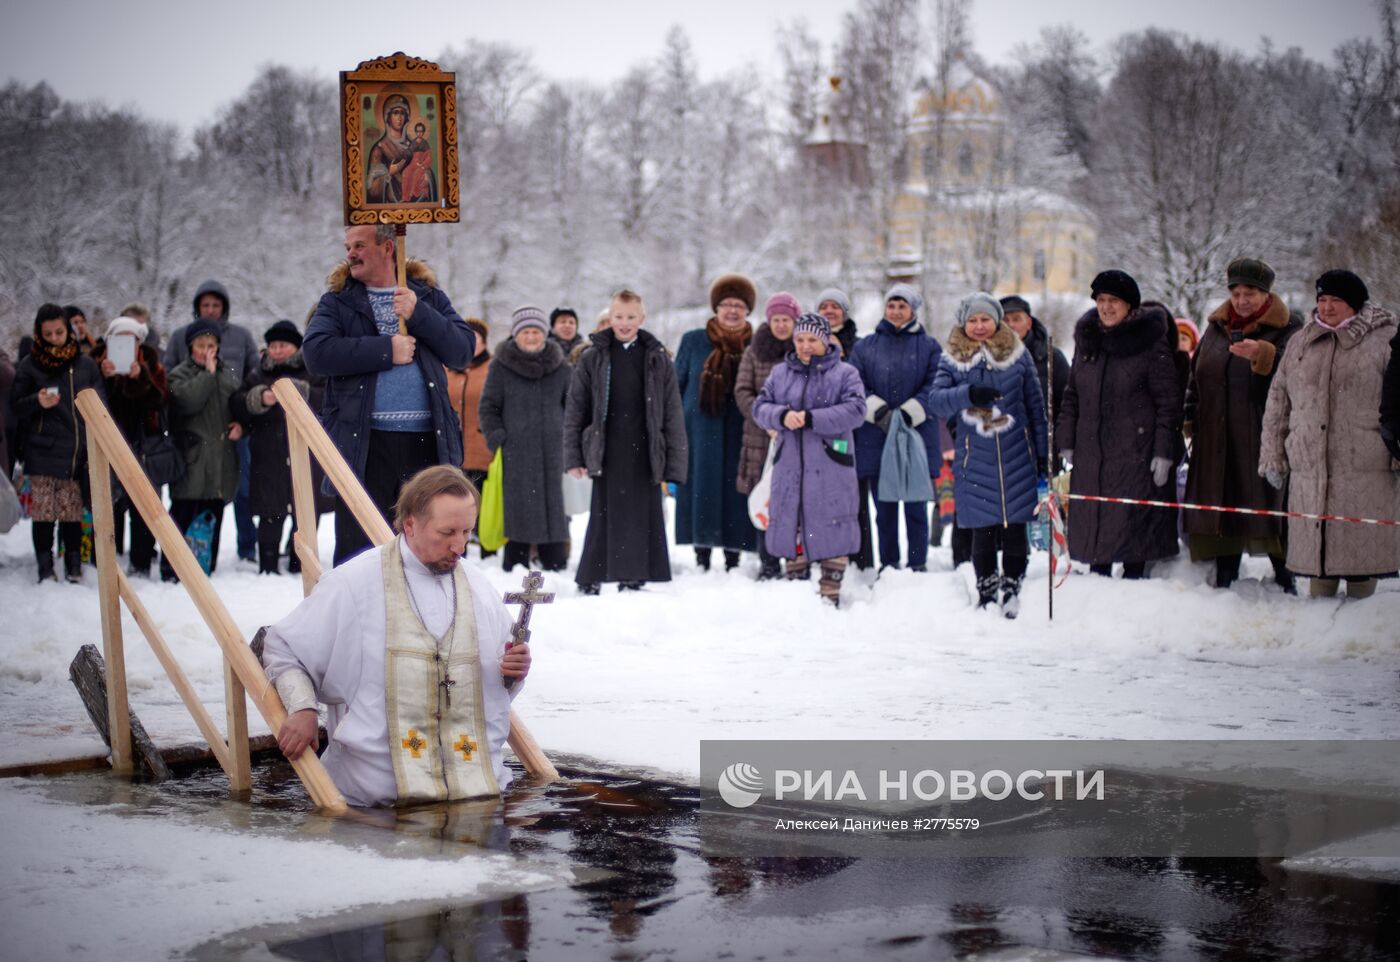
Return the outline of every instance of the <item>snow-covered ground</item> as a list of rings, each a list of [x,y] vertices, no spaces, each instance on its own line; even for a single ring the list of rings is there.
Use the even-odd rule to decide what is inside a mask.
[[[1035,555],[1018,621],[971,608],[971,570],[950,571],[948,549],[934,549],[929,574],[850,572],[839,611],[819,604],[815,583],[757,583],[753,559],[734,572],[699,572],[689,547],[673,548],[674,581],[634,593],[579,597],[570,575],[546,578],[557,602],[537,608],[532,621],[535,663],[516,708],[545,750],[592,757],[606,764],[695,778],[701,738],[1366,738],[1400,731],[1395,672],[1400,669],[1400,581],[1384,581],[1374,598],[1360,602],[1286,597],[1264,578],[1268,564],[1247,560],[1244,580],[1227,592],[1206,586],[1202,567],[1179,561],[1160,567],[1152,579],[1135,583],[1075,573],[1056,594],[1054,621],[1047,618],[1045,555]],[[0,538],[0,721],[10,736],[0,744],[0,766],[104,753],[67,676],[67,666],[81,643],[101,644],[95,572],[87,568],[86,585],[35,584],[27,523]],[[137,580],[137,590],[216,719],[223,719],[220,652],[182,587]],[[135,625],[128,617],[124,623],[131,705],[159,744],[197,742],[197,731]],[[292,609],[301,597],[300,578],[260,576],[234,561],[231,511],[215,586],[246,636]],[[482,567],[500,591],[519,590],[521,570],[507,576],[493,560]],[[320,531],[324,557],[332,538],[329,517]],[[575,546],[582,543],[584,517],[575,518]],[[249,725],[265,732],[254,710]]]
[[[1247,561],[1244,580],[1223,593],[1204,584],[1203,569],[1182,561],[1160,566],[1152,580],[1134,583],[1076,574],[1056,593],[1054,622],[1047,619],[1045,555],[1034,557],[1021,617],[1015,622],[971,609],[971,572],[949,570],[948,549],[935,549],[928,574],[850,572],[839,611],[820,604],[813,583],[756,583],[752,559],[734,573],[698,571],[689,547],[673,549],[675,580],[637,593],[579,597],[569,576],[549,577],[545,587],[559,596],[533,617],[535,668],[515,707],[547,752],[585,756],[604,766],[696,778],[703,738],[1385,738],[1400,729],[1400,582],[1389,581],[1368,601],[1291,599],[1266,583],[1267,563]],[[448,868],[319,840],[286,841],[232,828],[233,817],[142,819],[127,805],[55,801],[42,779],[0,781],[0,921],[11,957],[155,958],[257,920],[273,922],[408,897],[472,899],[505,888],[559,884],[558,875],[493,856],[475,856]],[[101,643],[95,574],[88,568],[85,585],[35,584],[29,525],[0,537],[0,626],[0,766],[105,753],[67,677],[67,665],[81,643]],[[139,580],[137,589],[215,719],[223,719],[220,652],[181,587]],[[198,733],[132,620],[124,619],[131,704],[158,744],[196,743]],[[299,577],[260,577],[234,561],[231,512],[215,586],[246,635],[287,613],[301,598]],[[519,588],[521,576],[488,561],[483,569],[502,592]],[[299,885],[296,865],[309,866],[328,886]],[[322,556],[328,561],[332,525],[327,517],[321,531]],[[202,907],[195,925],[183,909],[193,898]],[[575,518],[574,546],[582,543],[584,518]],[[253,711],[251,729],[266,730]]]

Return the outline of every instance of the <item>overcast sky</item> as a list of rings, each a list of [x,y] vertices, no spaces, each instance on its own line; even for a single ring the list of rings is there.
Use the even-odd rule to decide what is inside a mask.
[[[180,0],[0,0],[0,68],[8,78],[31,84],[43,79],[65,98],[132,106],[149,116],[177,123],[187,131],[211,119],[219,107],[240,95],[262,64],[276,63],[314,70],[330,78],[361,61],[400,50],[431,59],[467,38],[507,42],[532,51],[536,66],[549,78],[611,80],[657,52],[670,25],[681,24],[691,36],[703,77],[773,61],[775,27],[802,16],[818,36],[835,41],[843,13],[855,6],[855,0],[501,0],[429,0],[400,3],[310,0]],[[1372,0],[1188,0],[1148,5],[1119,0],[973,0],[973,40],[978,53],[993,61],[1007,56],[1018,44],[1033,41],[1043,26],[1069,22],[1085,32],[1100,49],[1125,32],[1156,26],[1254,51],[1265,34],[1280,48],[1298,46],[1314,58],[1328,60],[1338,42],[1378,31]]]

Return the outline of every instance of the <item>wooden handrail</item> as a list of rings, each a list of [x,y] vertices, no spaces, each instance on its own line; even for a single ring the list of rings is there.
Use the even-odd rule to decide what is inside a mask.
[[[311,487],[313,480],[307,455],[308,450],[322,466],[334,487],[372,543],[380,546],[395,537],[391,529],[292,381],[282,377],[271,386],[287,421],[293,484],[293,497],[298,519],[298,536],[309,533],[309,547],[314,547],[315,517]],[[550,781],[558,780],[559,774],[512,708],[510,715],[511,726],[507,741],[530,775]],[[305,555],[299,552],[303,565],[304,589],[308,595],[311,590],[308,561],[313,553],[309,549]]]
[[[95,446],[117,475],[137,512],[141,515],[223,651],[225,662],[237,682],[245,689],[272,732],[278,731],[287,717],[285,708],[254,654],[154,490],[95,390],[85,389],[76,397],[76,404],[86,423],[90,447]],[[318,809],[337,814],[346,811],[346,803],[314,752],[305,752],[292,764]],[[96,504],[98,492],[94,484],[94,499]],[[109,523],[106,537],[112,537]],[[113,584],[112,595],[118,594]]]

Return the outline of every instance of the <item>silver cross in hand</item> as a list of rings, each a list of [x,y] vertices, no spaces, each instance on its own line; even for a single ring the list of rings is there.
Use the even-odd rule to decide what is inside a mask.
[[[531,571],[522,581],[523,591],[506,593],[503,600],[508,604],[518,604],[522,606],[519,616],[512,626],[510,634],[512,639],[510,645],[527,643],[530,637],[529,623],[534,605],[552,603],[555,597],[554,593],[541,592],[537,590],[544,584],[543,574]]]

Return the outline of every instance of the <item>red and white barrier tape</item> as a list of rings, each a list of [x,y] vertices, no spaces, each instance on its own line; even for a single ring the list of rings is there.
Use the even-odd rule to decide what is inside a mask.
[[[1096,496],[1070,493],[1067,499],[1093,502],[1228,513],[1308,520],[1391,526],[1400,526],[1400,520],[1364,518],[1261,509],[1251,509],[1178,502]],[[1058,495],[1050,494],[1042,502],[1046,507],[1050,525],[1051,542],[1049,556],[1050,576],[1056,588],[1061,587],[1071,571],[1064,518],[1061,512]],[[1064,572],[1058,581],[1054,581],[1062,557],[1064,562]]]
[[[1177,502],[1095,496],[1070,493],[1067,498],[1074,500],[1156,507],[1206,511],[1309,520],[1354,523],[1388,526],[1400,526],[1400,520],[1376,519],[1259,509],[1250,509]]]

